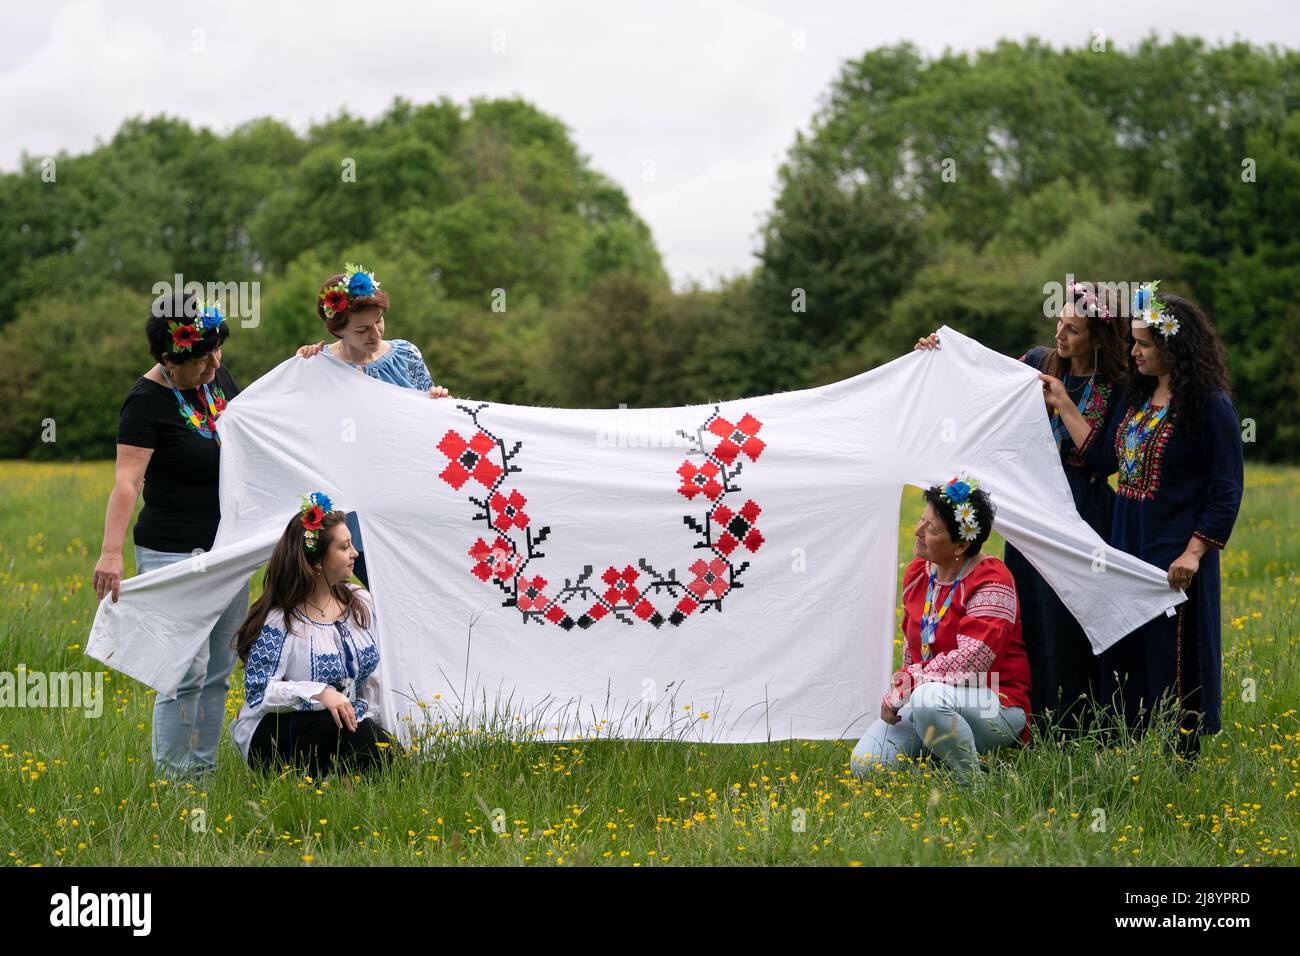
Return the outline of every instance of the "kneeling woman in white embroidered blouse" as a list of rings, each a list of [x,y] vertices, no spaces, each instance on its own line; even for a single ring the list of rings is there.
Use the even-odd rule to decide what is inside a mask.
[[[391,756],[396,744],[377,722],[379,651],[372,634],[375,611],[367,590],[349,582],[356,556],[343,511],[334,511],[327,496],[317,493],[305,498],[302,510],[292,518],[273,551],[264,580],[264,591],[236,635],[237,652],[245,664],[245,703],[231,727],[231,738],[251,766],[303,765],[314,778],[328,774],[337,760],[354,769],[365,769]]]

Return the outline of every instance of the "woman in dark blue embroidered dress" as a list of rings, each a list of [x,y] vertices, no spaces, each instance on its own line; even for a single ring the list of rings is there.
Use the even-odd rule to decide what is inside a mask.
[[[1097,472],[1119,471],[1111,538],[1113,545],[1167,570],[1170,588],[1185,590],[1188,599],[1171,619],[1162,616],[1122,639],[1101,656],[1100,688],[1103,699],[1112,702],[1132,727],[1144,727],[1161,698],[1171,694],[1178,706],[1180,751],[1193,756],[1199,752],[1199,736],[1220,730],[1221,685],[1220,550],[1226,545],[1238,512],[1243,489],[1243,458],[1239,419],[1231,400],[1223,347],[1209,319],[1192,302],[1175,295],[1159,295],[1156,283],[1135,296],[1129,383],[1125,404],[1104,434],[1083,419],[1058,379],[1043,375],[1048,404],[1059,412],[1084,458]]]
[[[302,765],[314,778],[328,774],[338,761],[353,769],[366,769],[393,756],[394,742],[379,724],[378,647],[372,633],[376,614],[367,591],[349,582],[356,555],[344,517],[321,492],[304,498],[302,510],[291,519],[274,550],[266,571],[264,591],[237,632],[235,648],[245,665],[245,703],[230,729],[231,738],[250,766]]]
[[[1099,663],[1081,626],[1046,581],[1014,547],[1006,543],[1003,560],[1015,579],[1022,619],[1022,634],[1032,674],[1031,703],[1035,715],[1051,716],[1040,724],[1040,732],[1053,726],[1068,732],[1086,726],[1097,697]],[[1120,310],[1105,300],[1105,290],[1093,283],[1071,283],[1058,315],[1054,348],[1038,346],[1019,359],[1041,372],[1063,380],[1069,399],[1090,425],[1104,434],[1120,405],[1127,366],[1126,328],[1115,315]],[[1084,462],[1059,415],[1052,411],[1050,421],[1078,514],[1105,540],[1110,538],[1114,497],[1107,476]],[[917,348],[938,347],[935,335],[918,340]]]

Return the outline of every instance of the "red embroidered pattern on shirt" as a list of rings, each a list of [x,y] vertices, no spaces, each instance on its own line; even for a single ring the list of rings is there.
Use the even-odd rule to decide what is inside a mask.
[[[1090,433],[1082,446],[1069,449],[1065,455],[1066,464],[1077,467],[1088,467],[1082,456],[1098,435],[1102,432],[1111,397],[1112,387],[1106,384],[1096,383],[1083,413],[1085,420],[1091,427]]]
[[[896,710],[900,708],[917,684],[921,683],[921,665],[917,663],[911,663],[895,673],[891,687],[886,693],[884,701]]]
[[[981,585],[966,603],[966,614],[972,617],[989,617],[998,618],[1014,625],[1017,614],[1017,597],[1014,588],[994,582]]]
[[[922,670],[920,680],[957,684],[968,683],[989,669],[995,658],[995,651],[985,642],[959,633],[956,638],[957,647],[934,657]]]
[[[763,424],[747,412],[735,424],[721,416],[717,406],[694,433],[678,431],[688,442],[687,458],[677,470],[679,494],[704,508],[700,515],[683,515],[682,522],[701,537],[693,547],[705,550],[679,578],[676,568],[661,574],[642,557],[624,566],[610,565],[593,581],[594,565],[588,563],[574,579],[564,578],[562,587],[548,587],[547,577],[525,573],[531,563],[546,556],[539,548],[551,532],[550,526],[537,527],[525,509],[528,499],[518,487],[504,487],[509,477],[524,470],[514,461],[524,443],[516,440],[511,448],[478,420],[487,403],[472,407],[456,405],[473,420],[474,430],[469,439],[450,429],[437,446],[449,461],[438,476],[455,490],[482,485],[482,497],[467,496],[477,510],[472,520],[485,522],[488,533],[469,548],[471,574],[505,592],[504,606],[517,606],[526,621],[587,629],[608,615],[630,626],[640,619],[659,629],[665,622],[679,627],[694,611],[721,610],[723,597],[744,585],[739,580],[750,564],[735,560],[745,552],[756,553],[766,539],[755,524],[763,509],[751,498],[733,508],[723,500],[742,489],[734,483],[744,466],[743,456],[756,463],[767,444],[756,436]]]
[[[1173,425],[1174,415],[1172,408],[1152,430],[1136,451],[1132,469],[1126,468],[1125,455],[1125,437],[1129,424],[1141,409],[1128,408],[1115,434],[1115,450],[1118,467],[1116,495],[1142,501],[1153,499],[1159,487],[1163,457],[1167,441]]]

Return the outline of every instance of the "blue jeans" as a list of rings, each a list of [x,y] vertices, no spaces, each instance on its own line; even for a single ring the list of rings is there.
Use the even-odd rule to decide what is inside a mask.
[[[157,696],[154,706],[152,756],[159,774],[178,776],[202,775],[215,769],[218,746],[226,715],[226,701],[230,677],[236,658],[233,636],[246,617],[249,592],[246,584],[222,614],[179,684],[175,697]],[[191,553],[161,552],[135,545],[137,573],[143,573],[191,558]]]
[[[865,776],[878,766],[886,770],[897,766],[899,754],[916,758],[928,749],[954,770],[960,783],[968,783],[978,766],[977,754],[1016,743],[1025,725],[1025,714],[1022,708],[1004,706],[989,687],[955,685],[936,682],[923,682],[916,686],[909,700],[898,712],[899,722],[891,725],[878,718],[868,729],[853,751],[850,767],[857,776]]]

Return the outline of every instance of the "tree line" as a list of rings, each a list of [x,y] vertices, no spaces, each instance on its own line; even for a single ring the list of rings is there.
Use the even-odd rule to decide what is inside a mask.
[[[546,406],[673,406],[811,386],[844,378],[902,354],[920,334],[947,323],[1010,355],[1051,340],[1055,322],[1043,316],[1044,285],[1067,276],[1108,281],[1153,280],[1202,304],[1227,344],[1238,411],[1256,422],[1256,458],[1295,461],[1299,448],[1300,366],[1292,341],[1300,321],[1300,55],[1291,50],[1177,36],[1124,50],[1087,45],[1059,50],[1033,39],[926,58],[910,43],[881,47],[845,63],[779,170],[778,194],[761,230],[755,267],[710,288],[671,289],[652,235],[619,187],[579,153],[561,121],[516,98],[413,104],[399,98],[374,121],[342,113],[299,134],[277,119],[256,119],[222,136],[169,116],[127,120],[109,141],[84,154],[25,158],[0,182],[0,457],[112,457],[120,400],[149,363],[142,330],[155,282],[188,279],[259,283],[258,325],[233,328],[222,358],[245,384],[323,333],[313,302],[319,283],[348,259],[372,268],[392,297],[386,332],[420,346],[436,380],[458,396]],[[58,440],[42,440],[42,423],[53,420]]]

